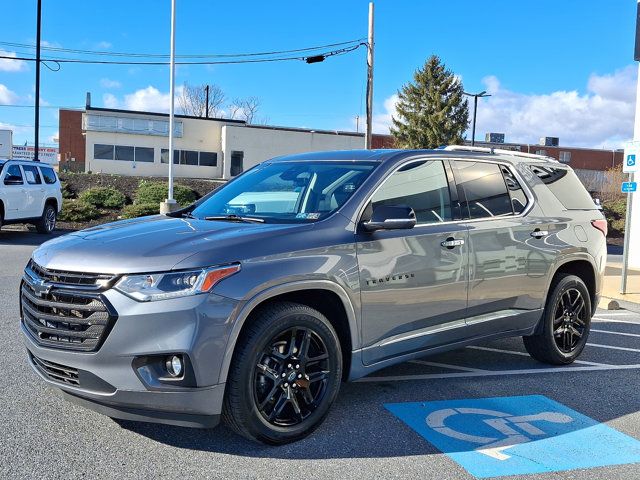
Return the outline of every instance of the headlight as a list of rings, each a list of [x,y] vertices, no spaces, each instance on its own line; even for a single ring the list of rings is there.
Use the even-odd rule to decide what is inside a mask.
[[[220,281],[236,273],[241,269],[239,264],[185,271],[123,276],[114,287],[119,291],[139,301],[153,301],[193,295],[208,292]]]

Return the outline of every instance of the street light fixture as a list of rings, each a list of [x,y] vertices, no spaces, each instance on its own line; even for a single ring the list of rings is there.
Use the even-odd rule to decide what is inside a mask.
[[[485,90],[479,93],[473,94],[467,92],[463,92],[464,95],[474,98],[474,108],[472,128],[472,146],[476,145],[475,144],[476,117],[477,113],[478,98],[488,97],[492,95],[489,95]]]

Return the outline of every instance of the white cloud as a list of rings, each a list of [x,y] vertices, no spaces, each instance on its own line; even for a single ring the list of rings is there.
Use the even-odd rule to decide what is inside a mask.
[[[557,91],[546,94],[525,94],[514,92],[502,87],[500,81],[493,75],[482,80],[492,97],[481,100],[478,108],[477,131],[478,138],[482,138],[485,132],[500,132],[506,134],[506,140],[510,142],[535,143],[543,136],[558,136],[562,145],[573,146],[617,148],[632,137],[634,121],[637,71],[635,66],[630,66],[605,75],[592,74],[588,80],[586,93],[582,94],[575,90],[567,91]]]
[[[100,85],[104,88],[111,89],[115,88],[119,88],[122,86],[121,82],[107,78],[102,78],[100,81]]]
[[[58,143],[59,139],[59,133],[57,130],[53,135],[49,136],[47,140],[48,140],[49,143]]]
[[[0,72],[18,72],[26,70],[27,66],[26,61],[20,60],[14,60],[6,58],[0,58]],[[0,49],[0,56],[11,57],[15,58],[18,55],[14,52],[6,51]]]
[[[493,96],[479,100],[476,139],[484,139],[484,132],[496,132],[505,133],[507,142],[537,143],[541,136],[558,136],[562,145],[604,148],[619,148],[626,141],[632,137],[634,120],[636,89],[637,67],[631,65],[612,73],[603,75],[592,74],[587,81],[586,93],[582,94],[575,90],[567,91],[556,91],[545,94],[523,94],[504,88],[496,75],[483,78],[484,87]],[[377,133],[388,133],[397,98],[395,94],[385,100],[383,113],[375,113],[373,120],[373,130]],[[472,135],[469,130],[466,137]]]
[[[165,93],[161,92],[156,88],[151,85],[143,89],[140,89],[130,94],[127,94],[121,99],[110,93],[103,95],[103,99],[104,105],[108,108],[122,108],[130,110],[160,112],[168,113],[169,109],[170,98],[169,93]],[[182,91],[183,86],[177,86],[175,94],[176,98],[180,96]]]
[[[96,48],[100,50],[107,50],[111,48],[112,46],[112,44],[110,42],[106,41],[101,41],[96,44]]]
[[[9,89],[4,85],[0,83],[0,104],[9,105],[16,103],[18,99],[18,95]]]

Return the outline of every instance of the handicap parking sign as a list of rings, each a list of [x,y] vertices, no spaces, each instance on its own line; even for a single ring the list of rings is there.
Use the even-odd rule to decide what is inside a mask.
[[[634,167],[636,164],[636,155],[634,154],[631,154],[627,155],[627,166],[632,167]]]
[[[624,153],[623,172],[626,173],[633,173],[638,171],[638,163],[637,159],[640,154],[640,143],[632,142],[625,147]]]
[[[544,396],[527,396],[488,398],[444,401],[386,404],[386,408],[424,438],[463,467],[474,476],[482,478],[569,470],[640,462],[640,442]]]

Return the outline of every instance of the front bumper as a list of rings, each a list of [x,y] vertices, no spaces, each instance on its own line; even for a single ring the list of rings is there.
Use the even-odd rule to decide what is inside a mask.
[[[114,290],[109,290],[103,294],[118,313],[118,318],[101,347],[95,352],[80,352],[40,346],[21,321],[24,342],[29,354],[29,362],[36,373],[50,385],[61,389],[65,398],[86,407],[115,418],[162,423],[194,427],[212,427],[218,423],[224,396],[224,380],[219,377],[231,325],[230,319],[237,305],[235,300],[213,294],[144,303],[138,302]],[[139,370],[140,358],[170,355],[178,353],[189,359],[192,381],[188,387],[169,383]],[[72,382],[66,381],[66,370],[73,378]]]

